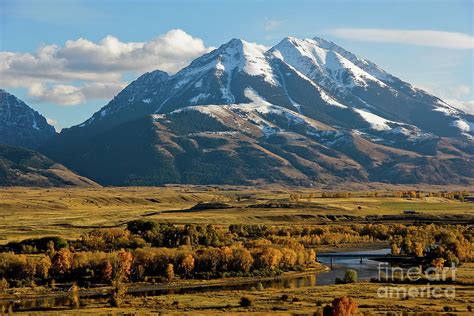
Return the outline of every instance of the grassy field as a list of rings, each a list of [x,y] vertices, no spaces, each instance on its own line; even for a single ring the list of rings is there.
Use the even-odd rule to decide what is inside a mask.
[[[219,224],[248,223],[283,224],[320,224],[329,221],[325,216],[332,215],[337,217],[335,221],[344,220],[344,216],[390,215],[400,215],[405,209],[414,210],[423,214],[444,215],[462,214],[474,217],[474,203],[464,203],[442,198],[409,199],[389,197],[364,197],[365,192],[354,192],[355,198],[320,198],[320,192],[315,190],[291,189],[279,187],[270,187],[259,189],[240,187],[181,187],[149,187],[70,189],[12,188],[0,189],[0,243],[32,237],[56,235],[68,238],[76,238],[83,232],[94,228],[120,226],[133,219],[144,218],[175,223],[200,223]],[[219,202],[228,204],[229,208],[187,211],[199,202]],[[303,197],[296,201],[289,201],[289,195],[296,192]],[[281,203],[280,207],[261,207],[266,203]],[[307,199],[311,192],[315,197]],[[380,196],[391,192],[381,192]]]

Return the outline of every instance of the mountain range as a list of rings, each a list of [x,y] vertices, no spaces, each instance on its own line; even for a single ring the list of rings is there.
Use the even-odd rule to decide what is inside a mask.
[[[174,75],[158,70],[144,74],[128,86],[89,119],[50,138],[39,150],[47,156],[79,173],[104,185],[157,185],[169,183],[215,184],[252,184],[278,182],[305,185],[317,183],[366,182],[450,184],[474,184],[474,117],[449,105],[442,100],[386,72],[375,64],[321,38],[303,39],[288,37],[271,48],[235,39],[200,57]]]
[[[52,187],[77,186],[83,187],[98,186],[98,184],[69,170],[69,169],[60,164],[55,162],[34,150],[56,135],[54,127],[47,123],[46,118],[13,95],[1,89],[0,90],[0,186],[29,186]]]

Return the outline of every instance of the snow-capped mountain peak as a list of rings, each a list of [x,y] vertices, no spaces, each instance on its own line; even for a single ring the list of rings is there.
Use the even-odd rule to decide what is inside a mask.
[[[292,66],[310,78],[316,80],[326,86],[330,86],[337,85],[341,87],[350,88],[356,86],[366,86],[368,81],[374,82],[381,86],[386,86],[383,82],[365,71],[341,54],[342,50],[336,49],[326,41],[321,41],[321,39],[299,39],[292,37],[287,37],[271,49],[271,54]],[[321,79],[332,78],[329,81]]]
[[[278,83],[265,55],[267,48],[261,45],[249,42],[239,39],[234,39],[222,45],[214,51],[199,58],[188,67],[177,73],[175,77],[181,77],[185,75],[197,75],[212,69],[217,76],[230,76],[236,71],[244,72],[251,76],[259,76],[264,78],[264,80],[273,85],[277,85]]]
[[[255,100],[254,95],[268,103],[289,109],[329,125],[334,125],[348,129],[365,130],[368,126],[373,132],[387,131],[398,126],[414,126],[424,132],[440,136],[467,135],[473,131],[465,127],[474,120],[461,111],[457,111],[437,98],[389,74],[373,63],[355,55],[332,42],[319,38],[300,39],[295,37],[287,37],[271,48],[238,39],[233,39],[210,52],[196,59],[188,66],[173,75],[158,71],[145,74],[131,84],[105,107],[86,122],[83,126],[106,120],[126,121],[147,114],[162,114],[190,106],[246,104]],[[376,117],[379,123],[370,122]],[[467,124],[459,124],[460,120]]]
[[[353,63],[354,64],[374,77],[382,81],[392,82],[396,78],[383,70],[374,63],[365,59],[361,58],[339,46],[333,42],[324,39],[319,37],[313,37],[314,43],[319,47],[323,49],[330,50],[336,52]]]

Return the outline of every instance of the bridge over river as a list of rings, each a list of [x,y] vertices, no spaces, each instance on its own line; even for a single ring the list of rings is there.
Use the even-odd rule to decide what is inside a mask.
[[[376,261],[392,263],[416,263],[423,258],[413,256],[401,255],[394,255],[383,253],[362,253],[364,252],[357,253],[353,253],[343,252],[341,253],[318,253],[316,258],[320,259],[325,258],[330,260],[331,268],[333,264],[333,259],[360,259],[360,263],[362,264],[364,259],[372,260]]]

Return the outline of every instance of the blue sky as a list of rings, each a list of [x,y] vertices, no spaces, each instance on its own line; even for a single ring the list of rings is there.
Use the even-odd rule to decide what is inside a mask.
[[[15,94],[55,123],[60,128],[81,123],[102,106],[126,84],[145,71],[162,68],[172,73],[204,52],[233,38],[239,38],[269,46],[276,44],[285,36],[308,37],[319,36],[333,41],[350,51],[374,62],[394,75],[429,91],[468,111],[474,111],[474,56],[473,0],[459,1],[285,1],[151,1],[97,0],[93,1],[13,0],[0,0],[0,86]]]

